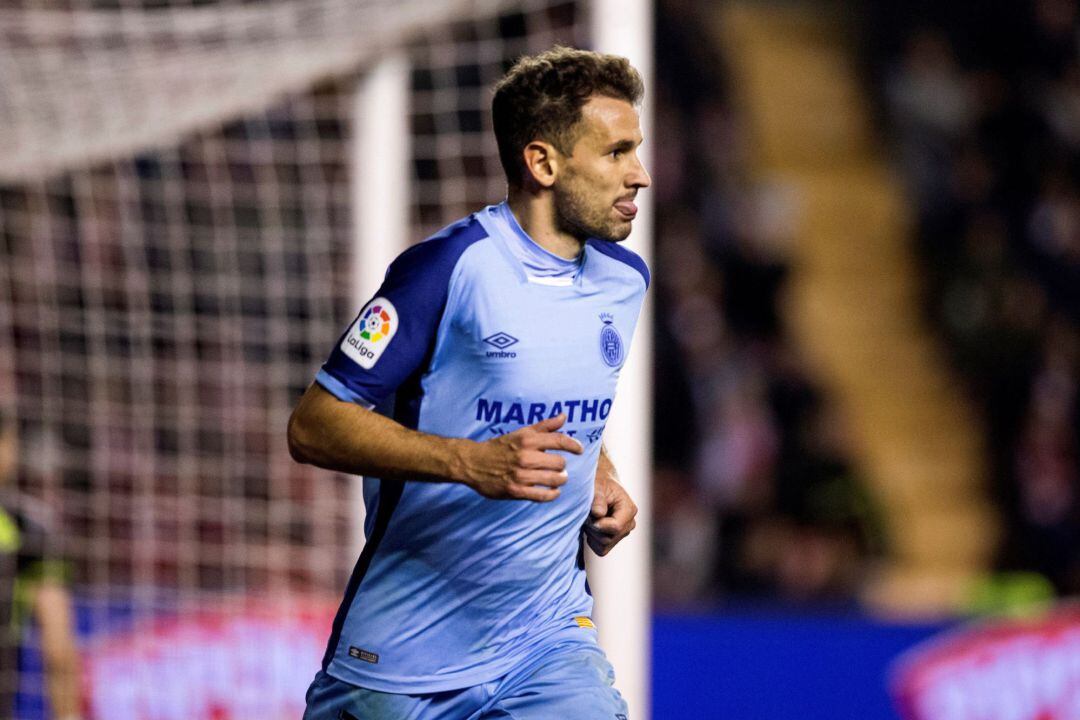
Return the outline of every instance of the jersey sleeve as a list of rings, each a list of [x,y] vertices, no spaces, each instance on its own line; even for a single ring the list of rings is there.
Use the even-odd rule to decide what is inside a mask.
[[[19,535],[19,544],[16,556],[16,575],[21,582],[38,582],[49,579],[67,580],[67,570],[60,545],[55,514],[46,508],[44,504],[25,497],[20,497],[15,517]]]
[[[381,286],[373,299],[368,302],[342,336],[316,376],[316,382],[340,400],[372,407],[378,404],[430,361],[438,328],[445,310],[452,273],[464,250],[472,243],[487,235],[474,221],[408,249],[392,263]]]

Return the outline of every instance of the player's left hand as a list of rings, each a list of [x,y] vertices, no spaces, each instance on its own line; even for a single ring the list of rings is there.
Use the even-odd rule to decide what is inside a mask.
[[[589,519],[585,525],[586,538],[589,546],[597,555],[604,556],[635,528],[638,508],[624,488],[618,483],[615,469],[605,453],[601,453],[596,472],[594,497]]]

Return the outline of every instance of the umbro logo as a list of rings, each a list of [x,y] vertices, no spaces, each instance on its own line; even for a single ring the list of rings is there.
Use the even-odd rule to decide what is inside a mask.
[[[482,340],[484,342],[500,350],[504,350],[520,341],[518,339],[504,332],[498,332]]]
[[[516,352],[509,352],[506,350],[519,342],[517,338],[504,332],[498,332],[483,339],[483,342],[497,349],[495,351],[486,351],[486,357],[493,358],[516,358]]]

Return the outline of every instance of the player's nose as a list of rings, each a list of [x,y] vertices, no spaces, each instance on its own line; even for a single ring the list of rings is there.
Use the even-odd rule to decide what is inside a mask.
[[[640,159],[635,156],[635,162],[626,180],[626,186],[639,189],[651,186],[651,178]]]

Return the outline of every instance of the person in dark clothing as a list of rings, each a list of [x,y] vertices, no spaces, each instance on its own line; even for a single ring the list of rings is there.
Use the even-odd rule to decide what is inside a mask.
[[[14,420],[0,407],[0,720],[9,720],[14,717],[14,702],[18,684],[18,650],[23,621],[31,617],[38,627],[51,717],[57,720],[76,720],[80,719],[79,658],[74,638],[71,596],[64,582],[64,570],[57,551],[57,537],[48,507],[16,490],[14,478],[17,461],[17,444]]]

